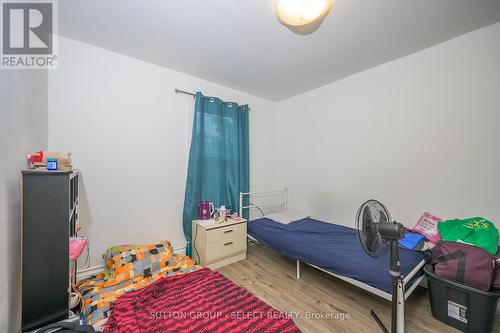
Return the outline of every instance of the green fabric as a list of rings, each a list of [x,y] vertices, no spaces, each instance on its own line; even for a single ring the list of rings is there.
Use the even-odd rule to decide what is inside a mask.
[[[186,185],[183,215],[183,229],[187,242],[186,255],[191,256],[192,220],[197,218],[197,205],[200,200],[212,200],[216,208],[223,205],[236,212],[239,207],[239,192],[249,192],[249,106],[224,102],[215,97],[207,97],[198,92],[195,99],[195,109]]]
[[[443,240],[448,241],[462,242],[477,246],[487,251],[493,255],[496,254],[499,243],[499,234],[497,229],[493,223],[481,217],[475,217],[462,220],[448,220],[438,223],[438,228]]]

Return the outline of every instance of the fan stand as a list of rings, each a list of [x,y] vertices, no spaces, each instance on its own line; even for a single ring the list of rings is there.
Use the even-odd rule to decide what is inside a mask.
[[[403,285],[401,277],[401,273],[399,257],[399,245],[397,240],[391,240],[390,243],[391,247],[390,252],[390,272],[392,279],[392,297],[391,320],[391,333],[405,333],[404,322],[404,300]],[[380,327],[384,333],[389,333],[389,331],[375,312],[371,309],[370,313],[371,315]]]

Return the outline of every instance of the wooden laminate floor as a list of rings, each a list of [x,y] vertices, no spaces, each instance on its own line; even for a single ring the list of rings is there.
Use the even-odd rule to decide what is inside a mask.
[[[273,251],[259,245],[249,247],[247,259],[218,269],[219,272],[237,284],[243,287],[270,305],[283,312],[290,313],[301,331],[314,333],[329,332],[349,333],[380,332],[379,328],[370,315],[370,309],[375,310],[386,325],[390,323],[390,302],[378,297],[339,279],[306,265],[302,265],[301,279],[296,279],[296,261],[284,257]],[[436,320],[432,316],[426,289],[418,287],[408,299],[406,303],[406,325],[408,333],[435,333],[460,332]],[[498,318],[495,332],[500,333],[500,325]]]

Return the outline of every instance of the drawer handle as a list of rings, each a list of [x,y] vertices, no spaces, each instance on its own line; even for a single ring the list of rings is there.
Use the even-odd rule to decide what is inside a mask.
[[[224,246],[227,246],[233,244],[232,240],[231,242],[225,243]]]
[[[225,234],[233,232],[232,228],[231,230],[228,230],[224,231]]]

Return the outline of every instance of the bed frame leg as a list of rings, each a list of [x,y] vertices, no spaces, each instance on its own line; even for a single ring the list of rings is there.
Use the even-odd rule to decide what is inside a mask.
[[[296,268],[297,270],[296,274],[297,272],[296,278],[299,279],[300,279],[300,260],[296,260],[296,266],[297,264]]]

